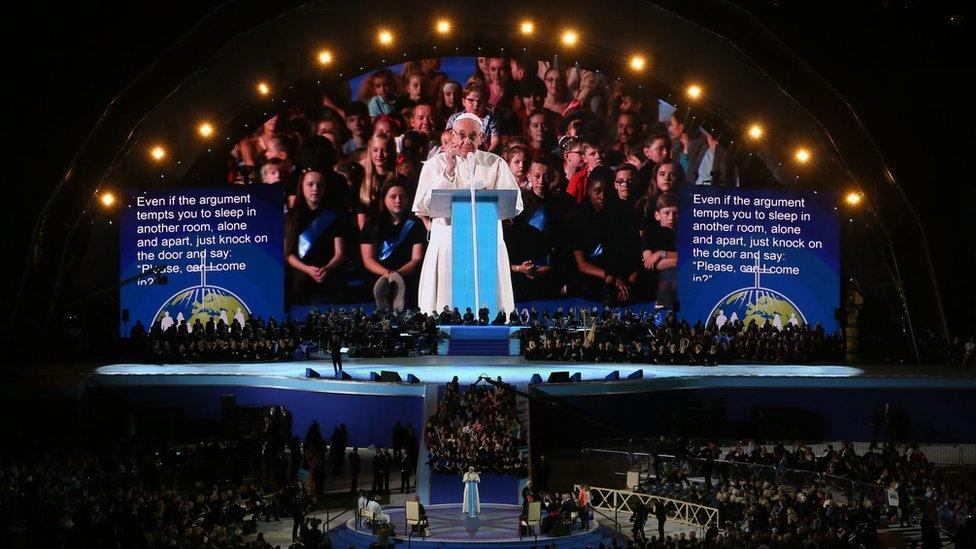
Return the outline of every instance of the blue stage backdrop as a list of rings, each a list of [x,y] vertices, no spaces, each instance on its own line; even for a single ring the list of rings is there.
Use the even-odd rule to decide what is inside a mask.
[[[814,192],[724,189],[692,186],[681,189],[677,234],[678,266],[678,292],[681,317],[689,320],[714,319],[720,324],[737,319],[777,325],[821,323],[828,332],[838,329],[834,311],[839,305],[838,219],[829,197]]]
[[[121,307],[129,311],[128,321],[122,320],[120,330],[124,336],[136,320],[141,321],[147,331],[156,320],[165,327],[184,318],[191,328],[197,318],[205,325],[210,318],[224,318],[229,325],[236,315],[274,316],[281,319],[283,314],[283,190],[278,186],[226,186],[221,188],[136,191],[129,196],[121,217],[120,255]]]

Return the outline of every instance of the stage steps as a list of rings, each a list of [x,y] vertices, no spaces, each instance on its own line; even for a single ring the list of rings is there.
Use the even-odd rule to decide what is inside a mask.
[[[519,343],[517,339],[513,340],[510,336],[511,332],[510,328],[506,326],[451,326],[444,329],[449,335],[446,354],[452,356],[519,356]]]

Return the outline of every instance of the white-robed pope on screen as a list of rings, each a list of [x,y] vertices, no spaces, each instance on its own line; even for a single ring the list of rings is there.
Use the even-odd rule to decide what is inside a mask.
[[[466,514],[470,517],[476,517],[480,512],[480,496],[478,486],[480,482],[480,477],[472,465],[462,477],[464,487],[462,512]]]
[[[470,188],[492,190],[510,189],[518,191],[519,187],[507,163],[500,156],[477,149],[484,136],[481,120],[474,115],[465,113],[457,117],[453,126],[451,142],[444,151],[427,160],[421,171],[413,209],[429,227],[430,237],[420,275],[418,303],[420,310],[426,312],[440,311],[446,306],[457,306],[451,302],[452,264],[450,219],[430,217],[431,191],[435,189],[465,190]],[[497,223],[498,244],[497,249],[498,304],[485,303],[493,311],[514,311],[514,298],[508,253],[503,238],[501,219]],[[520,192],[516,204],[516,214],[524,209]]]

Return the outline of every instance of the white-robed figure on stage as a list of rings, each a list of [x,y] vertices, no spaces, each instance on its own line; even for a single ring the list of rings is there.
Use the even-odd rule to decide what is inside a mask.
[[[472,465],[463,476],[462,481],[464,485],[462,512],[466,514],[470,517],[476,517],[480,512],[480,496],[478,488],[478,483],[480,483],[480,477]]]
[[[427,160],[423,165],[412,210],[426,222],[430,231],[430,237],[420,275],[418,303],[421,312],[442,311],[445,306],[459,306],[451,302],[452,290],[451,220],[443,218],[430,218],[431,191],[435,189],[465,190],[470,188],[492,190],[512,189],[518,191],[518,184],[507,163],[500,156],[477,149],[485,136],[481,121],[476,115],[466,113],[457,117],[453,125],[451,142],[444,151]],[[497,249],[498,304],[485,303],[493,312],[501,310],[514,311],[514,297],[508,252],[503,239],[501,219],[497,223],[498,244]],[[517,193],[516,214],[523,210],[522,193]]]

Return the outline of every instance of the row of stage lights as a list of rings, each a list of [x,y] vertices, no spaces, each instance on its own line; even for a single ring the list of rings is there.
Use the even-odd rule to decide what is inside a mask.
[[[570,47],[576,46],[581,39],[576,29],[566,29],[561,33],[560,41],[563,46]],[[813,155],[809,148],[799,147],[794,150],[792,157],[797,165],[806,165],[812,161]],[[628,66],[633,72],[641,72],[647,69],[649,63],[645,55],[635,54],[629,59]],[[391,30],[384,28],[376,32],[376,42],[383,47],[391,47],[395,42],[395,35]],[[704,98],[705,90],[699,83],[691,83],[685,89],[685,96],[693,102]],[[762,125],[753,122],[745,132],[748,139],[758,143],[764,138],[766,133]],[[197,126],[197,134],[204,139],[212,138],[217,133],[214,125],[208,121],[202,121]],[[454,27],[450,20],[441,18],[434,23],[434,29],[440,36],[448,36]],[[161,162],[167,158],[167,150],[162,144],[150,146],[149,155],[154,162]],[[532,36],[538,30],[534,21],[526,19],[519,23],[519,32],[526,37]],[[321,66],[331,65],[335,60],[335,56],[331,50],[323,49],[317,53],[316,58]],[[255,86],[258,96],[269,97],[272,93],[272,87],[267,81],[259,81]],[[860,203],[862,196],[860,192],[850,192],[844,200],[852,207]],[[110,206],[114,204],[114,197],[107,204],[103,198],[103,205]]]

